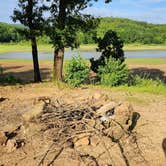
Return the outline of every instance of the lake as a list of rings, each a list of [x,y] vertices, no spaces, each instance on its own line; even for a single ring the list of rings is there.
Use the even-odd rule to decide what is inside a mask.
[[[125,57],[128,58],[166,58],[166,50],[160,50],[162,51],[157,50],[153,51],[149,50],[151,51],[126,51],[125,53]],[[0,59],[32,59],[32,56],[30,52],[20,52],[18,53],[14,52],[12,53],[8,53],[0,54]],[[83,58],[89,59],[93,57],[96,59],[97,58],[100,56],[100,53],[84,51],[66,51],[65,54],[65,59],[69,59],[74,55],[78,55],[79,52],[81,54]],[[53,53],[41,53],[40,51],[39,55],[39,59],[42,60],[48,60],[53,59]]]

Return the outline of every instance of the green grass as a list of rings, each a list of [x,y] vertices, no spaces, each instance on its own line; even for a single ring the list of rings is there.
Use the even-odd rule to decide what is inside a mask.
[[[113,87],[109,87],[101,85],[89,85],[90,88],[97,88],[102,89],[115,91],[115,92],[117,91],[131,93],[144,93],[156,95],[161,95],[166,96],[166,84],[162,84],[162,83],[157,85],[154,83],[152,82],[147,85],[137,86],[123,86]]]
[[[124,50],[127,51],[131,51],[146,50],[166,50],[166,44],[145,44],[136,43],[132,44],[128,44],[124,45]]]
[[[1,55],[3,53],[18,52],[31,52],[31,47],[30,43],[26,42],[27,43],[20,43],[14,44],[16,43],[10,44],[1,44],[0,47],[0,51]],[[41,44],[37,46],[39,47],[38,48],[40,52],[49,52],[53,51],[53,49],[51,45],[45,44]]]
[[[17,52],[30,52],[31,50],[31,44],[28,42],[23,42],[21,43],[14,43],[4,44],[0,44],[0,53],[4,53]],[[166,45],[151,45],[135,44],[128,44],[124,46],[124,50],[130,51],[145,50],[166,50]],[[38,44],[38,48],[40,52],[53,52],[53,48],[51,44]],[[81,51],[95,51],[97,47],[97,44],[89,44],[87,45],[81,45],[79,49]]]
[[[129,65],[159,65],[166,64],[166,58],[129,58],[131,59],[126,59],[126,64]],[[14,63],[19,62],[17,63],[21,62],[19,63],[24,62],[32,62],[32,60],[30,59],[1,59],[0,62],[4,62],[2,63],[7,62],[5,63],[10,62],[16,62]],[[53,60],[49,59],[51,60],[47,60],[47,59],[45,60],[40,60],[40,63],[47,62],[53,62]],[[65,60],[64,63],[67,64],[68,64],[70,60]],[[89,64],[89,62],[87,59],[87,63]]]
[[[129,92],[131,91],[144,93],[159,94],[166,95],[166,84],[165,84],[161,81],[160,80],[144,79],[139,79],[139,83],[138,83],[134,86],[125,86],[113,87],[113,89],[116,89],[122,91],[129,91]]]
[[[137,86],[129,86],[131,87],[125,86],[114,87],[111,89],[115,90],[129,92],[133,92],[146,93],[159,95],[163,95],[166,96],[166,85],[162,84],[164,85],[159,85],[157,86],[152,84],[148,86],[139,86],[141,87]]]

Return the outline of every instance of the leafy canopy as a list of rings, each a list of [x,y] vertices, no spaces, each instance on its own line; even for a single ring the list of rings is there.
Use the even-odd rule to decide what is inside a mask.
[[[14,10],[12,18],[13,21],[16,22],[18,21],[25,26],[24,31],[25,34],[26,32],[27,37],[34,36],[34,35],[37,36],[41,35],[42,29],[43,31],[44,21],[45,21],[43,15],[43,11],[44,7],[41,2],[42,1],[36,0],[18,0],[18,10],[17,8],[15,9]]]
[[[98,20],[89,15],[83,13],[82,11],[89,6],[90,6],[94,3],[92,2],[96,2],[99,0],[50,0],[46,0],[50,4],[47,10],[50,11],[50,15],[48,24],[49,24],[47,31],[47,33],[50,37],[53,44],[55,48],[60,49],[66,47],[76,48],[79,44],[78,41],[77,32],[80,30],[84,31],[84,32],[94,28],[98,26]],[[106,0],[103,2],[107,3],[111,2],[111,0]]]
[[[97,72],[99,67],[100,66],[104,66],[106,65],[105,61],[106,63],[105,59],[114,58],[115,60],[119,60],[119,62],[123,62],[124,60],[123,42],[117,35],[116,32],[110,30],[106,32],[103,38],[99,38],[98,41],[98,46],[97,51],[101,52],[101,55],[99,59],[95,60],[93,59],[95,58],[90,59],[91,65],[91,69],[95,72]]]

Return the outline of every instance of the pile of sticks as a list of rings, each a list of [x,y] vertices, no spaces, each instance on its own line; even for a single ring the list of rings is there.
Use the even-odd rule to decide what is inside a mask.
[[[114,115],[114,109],[120,105],[118,104],[113,106],[102,114],[98,115],[98,110],[103,110],[94,105],[91,101],[84,101],[72,104],[67,104],[61,100],[56,99],[56,100],[49,99],[45,104],[43,112],[37,119],[39,123],[43,126],[42,131],[47,134],[47,139],[52,139],[53,143],[50,146],[48,150],[44,153],[42,158],[39,163],[39,165],[43,165],[45,159],[49,153],[52,149],[56,149],[55,155],[51,161],[46,165],[52,165],[66,148],[71,148],[76,152],[78,157],[83,165],[96,165],[96,166],[100,165],[99,158],[103,155],[108,155],[107,165],[113,165],[115,164],[104,140],[106,138],[110,141],[110,145],[113,146],[116,144],[119,148],[119,150],[124,161],[127,166],[131,164],[125,152],[122,142],[126,139],[130,139],[131,137],[133,144],[137,145],[137,139],[136,134],[129,129],[134,124],[130,124],[128,128],[124,128],[123,125],[118,122],[112,118]],[[99,144],[102,142],[103,152],[97,156],[87,153],[78,150],[77,142],[82,139],[83,140],[79,145],[80,146],[91,146],[91,141],[90,141],[93,136],[97,136],[99,139]],[[120,137],[115,137],[110,132],[114,126],[118,126],[121,130],[122,133]],[[103,120],[103,116],[106,116],[108,113],[108,119]],[[138,146],[137,147],[137,151],[141,156],[141,152]],[[132,120],[133,120],[133,117],[128,117]]]

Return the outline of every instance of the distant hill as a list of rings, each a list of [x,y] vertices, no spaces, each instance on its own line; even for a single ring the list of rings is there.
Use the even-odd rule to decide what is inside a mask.
[[[99,26],[97,29],[97,35],[98,37],[102,37],[105,33],[106,32],[111,29],[117,32],[120,37],[126,42],[124,43],[131,43],[135,42],[147,44],[155,43],[156,44],[160,44],[166,42],[166,23],[165,25],[161,24],[152,24],[144,22],[136,21],[128,19],[122,18],[118,18],[104,17],[106,18],[102,18],[101,17]]]
[[[96,33],[96,30],[92,30],[91,32],[83,33],[81,32],[78,34],[80,43],[86,44],[95,43],[96,36],[97,37],[103,37],[106,32],[111,29],[112,30],[117,32],[117,33],[120,37],[125,43],[132,43],[153,44],[161,44],[166,43],[166,24],[152,24],[144,22],[131,20],[129,19],[121,18],[103,17],[105,18],[100,18],[100,23],[98,27]],[[21,40],[25,40],[25,37],[24,37],[19,34],[17,29],[24,28],[24,26],[20,24],[11,24],[1,23],[0,21],[0,42],[9,42],[14,41],[12,42],[17,42]],[[45,43],[49,43],[49,38],[45,36],[40,38],[41,41]]]
[[[23,38],[18,32],[16,26],[15,26],[5,23],[0,22],[0,41],[1,43],[6,42],[17,42],[22,40]]]
[[[17,28],[24,28],[24,25],[20,24],[8,24],[10,25]]]

